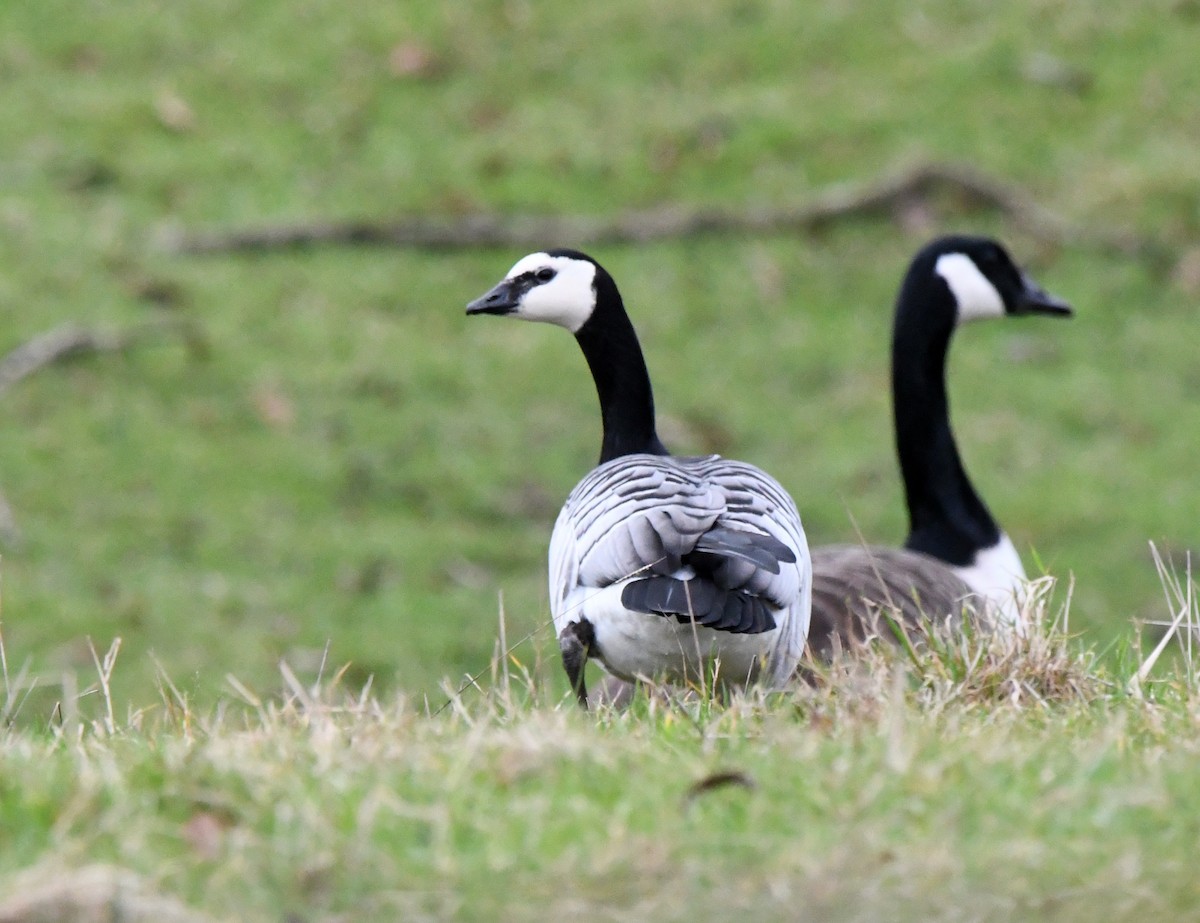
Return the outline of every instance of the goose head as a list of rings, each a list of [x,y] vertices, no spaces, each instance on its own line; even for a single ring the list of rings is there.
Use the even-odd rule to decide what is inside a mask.
[[[926,247],[914,262],[913,269],[921,273],[930,273],[947,292],[954,306],[954,326],[978,319],[1031,314],[1044,314],[1063,317],[1072,316],[1073,310],[1067,302],[1047,292],[1017,265],[1002,245],[988,237],[951,236],[938,239]]]
[[[597,306],[598,284],[608,276],[595,261],[578,251],[558,249],[528,254],[517,262],[502,280],[486,293],[468,304],[466,310],[467,315],[490,314],[555,324],[576,334],[591,317]]]
[[[528,254],[516,263],[495,287],[466,306],[467,315],[490,314],[558,325],[572,332],[592,372],[601,408],[603,431],[600,462],[634,453],[669,454],[656,434],[653,392],[640,344],[613,278],[592,258],[575,250],[556,249]]]

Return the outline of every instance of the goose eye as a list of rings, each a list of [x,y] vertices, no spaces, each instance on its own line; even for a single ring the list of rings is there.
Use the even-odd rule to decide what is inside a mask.
[[[556,274],[555,270],[551,268],[542,268],[535,273],[535,279],[540,282],[547,282],[554,278]]]

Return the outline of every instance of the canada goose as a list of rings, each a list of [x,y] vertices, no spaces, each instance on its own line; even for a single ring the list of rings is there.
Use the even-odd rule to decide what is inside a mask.
[[[553,620],[568,678],[582,706],[588,707],[583,667],[590,656],[620,679],[662,678],[670,682],[703,682],[715,661],[722,686],[760,679],[775,687],[789,680],[803,651],[810,613],[811,565],[804,532],[794,501],[775,480],[755,466],[718,457],[672,457],[658,438],[650,378],[636,334],[613,278],[589,256],[574,250],[556,249],[523,257],[492,290],[467,305],[467,315],[491,314],[556,324],[573,333],[591,369],[600,404],[603,432],[599,463],[570,493],[554,526],[549,549],[549,591]]]
[[[1026,578],[1018,553],[971,484],[961,462],[950,425],[945,380],[946,357],[952,335],[959,325],[977,319],[1040,313],[1064,317],[1073,314],[1070,305],[1043,290],[1017,266],[999,242],[982,237],[946,236],[929,243],[913,258],[898,294],[892,340],[892,382],[896,445],[911,525],[903,549],[850,546],[819,547],[812,550],[814,591],[809,646],[817,659],[828,658],[836,646],[848,647],[867,636],[876,608],[899,609],[903,623],[913,623],[923,615],[938,618],[961,615],[965,600],[989,623],[1019,628],[1016,594]]]

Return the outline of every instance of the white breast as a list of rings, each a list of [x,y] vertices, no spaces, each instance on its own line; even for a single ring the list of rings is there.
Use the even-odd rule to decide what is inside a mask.
[[[1020,630],[1022,626],[1020,614],[1021,594],[1028,580],[1021,561],[1009,537],[1002,533],[1000,539],[994,546],[980,550],[971,565],[951,568],[957,575],[977,593],[988,601],[999,622]]]

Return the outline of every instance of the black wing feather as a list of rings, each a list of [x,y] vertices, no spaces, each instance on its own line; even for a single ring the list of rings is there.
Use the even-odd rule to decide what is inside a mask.
[[[719,604],[722,593],[711,582],[700,580],[681,580],[661,575],[630,581],[622,590],[622,604],[630,610],[650,614],[683,616],[685,620],[694,616],[699,624],[705,624],[704,619],[709,612]]]
[[[767,534],[726,528],[717,526],[704,533],[695,544],[693,551],[744,560],[772,574],[780,574],[780,563],[796,563],[795,553],[784,543]]]
[[[693,620],[697,625],[736,634],[756,634],[772,630],[777,626],[774,617],[764,599],[741,591],[726,591],[703,579],[682,580],[670,577],[653,576],[628,582],[622,590],[622,604],[632,611],[675,617],[681,624]]]

